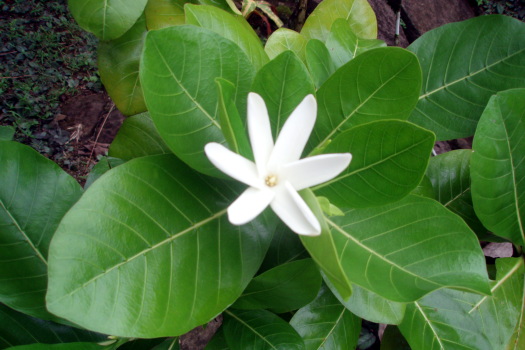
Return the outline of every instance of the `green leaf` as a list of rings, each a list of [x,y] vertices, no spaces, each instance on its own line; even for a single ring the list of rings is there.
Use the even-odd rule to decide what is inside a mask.
[[[306,68],[299,58],[292,51],[285,51],[262,68],[256,75],[252,87],[252,91],[257,93],[264,99],[269,114],[272,131],[275,138],[284,123],[288,117],[301,101],[309,94],[315,94],[315,89]]]
[[[185,24],[184,4],[189,2],[193,2],[195,1],[177,0],[148,0],[145,10],[146,23],[149,30],[155,30],[177,25]]]
[[[316,296],[321,285],[322,280],[316,265],[312,259],[303,259],[289,262],[275,267],[255,277],[248,285],[241,296],[237,300],[232,307],[239,309],[266,309],[279,314],[295,310],[300,308],[312,301]]]
[[[341,304],[343,305],[354,314],[371,322],[389,324],[399,324],[403,319],[406,304],[391,301],[381,297],[375,293],[362,288],[357,285],[352,285],[352,290],[353,292],[350,298],[344,299],[332,285],[329,279],[325,277],[325,281]]]
[[[124,2],[115,0],[68,0],[68,7],[75,19],[82,28],[94,34],[101,40],[112,40],[121,36],[131,28],[142,14],[148,0],[129,0]]]
[[[47,312],[44,299],[47,285],[47,272],[49,243],[58,224],[64,215],[78,199],[82,192],[80,185],[56,164],[41,155],[29,146],[10,141],[0,142],[0,204],[0,281],[0,301],[14,309],[36,317],[49,320],[57,318]]]
[[[86,328],[125,337],[158,337],[179,335],[209,321],[237,299],[259,267],[270,242],[274,224],[264,220],[264,216],[244,226],[233,226],[227,221],[225,206],[236,194],[229,183],[205,177],[191,170],[171,155],[161,155],[134,159],[112,170],[95,182],[63,219],[54,237],[50,248],[48,306],[50,311]]]
[[[412,350],[408,344],[405,339],[396,326],[387,326],[381,340],[381,350]]]
[[[237,44],[244,52],[257,70],[268,62],[268,56],[265,52],[261,41],[253,29],[248,23],[244,17],[232,14],[213,6],[209,6],[185,4],[186,18],[186,22],[190,24],[208,29]]]
[[[399,326],[400,330],[414,350],[423,349],[427,350],[440,349],[470,349],[483,350],[504,349],[507,345],[520,315],[520,311],[523,300],[524,270],[522,258],[506,258],[496,260],[497,272],[497,282],[493,283],[491,290],[492,296],[483,297],[475,294],[448,289],[439,290],[408,306],[404,320]]]
[[[308,258],[308,254],[301,242],[298,235],[293,232],[285,225],[281,222],[277,227],[273,235],[271,243],[264,260],[260,268],[259,273],[266,271],[283,264],[296,260]]]
[[[171,152],[162,139],[154,125],[149,113],[145,112],[128,118],[124,121],[109,148],[109,155],[112,157],[128,160],[139,157],[161,154],[167,154]]]
[[[234,350],[255,349],[271,349],[294,350],[301,350],[305,349],[304,342],[294,328],[276,315],[266,310],[227,310],[224,314],[224,320],[223,324],[225,337],[230,349]]]
[[[146,107],[139,77],[139,63],[144,44],[144,40],[147,32],[144,16],[141,16],[133,27],[122,36],[117,39],[110,41],[101,41],[98,48],[98,67],[101,80],[118,109],[125,115],[132,115],[146,111]]]
[[[170,338],[165,340],[165,341],[151,349],[152,350],[179,350],[180,348],[179,337],[174,337],[176,338]],[[136,350],[134,349],[129,349],[132,350]],[[119,348],[120,349],[123,347]]]
[[[247,135],[247,131],[241,119],[238,111],[235,105],[234,100],[235,86],[230,82],[219,77],[216,81],[219,92],[219,120],[222,132],[230,149],[248,159],[253,159],[251,147]]]
[[[497,235],[507,238],[518,245],[525,246],[525,98],[525,89],[516,89],[499,93],[491,98],[480,120],[473,143],[474,152],[471,160],[472,198],[477,215],[485,227]]]
[[[352,153],[353,157],[349,167],[335,178],[313,188],[315,193],[330,198],[331,202],[340,207],[364,207],[380,205],[397,201],[410,193],[422,181],[434,143],[434,135],[428,131],[408,122],[389,120],[384,120],[361,125],[350,129],[340,134],[324,149],[322,153],[337,153],[348,152]]]
[[[497,92],[518,87],[525,87],[525,40],[525,24],[510,17],[494,15],[477,17],[463,22],[448,24],[426,33],[407,48],[418,56],[423,72],[423,85],[417,106],[410,118],[411,121],[435,132],[438,140],[454,139],[473,135],[480,117],[490,97]]]
[[[421,71],[416,57],[410,52],[400,48],[389,47],[370,50],[358,56],[337,70],[317,91],[318,115],[315,130],[310,139],[309,145],[311,149],[322,146],[334,138],[341,132],[353,126],[373,121],[388,119],[407,119],[416,104],[421,85]]]
[[[97,344],[91,343],[70,343],[66,344],[35,344],[19,346],[11,347],[7,350],[108,350],[113,349],[113,346],[102,346]]]
[[[279,28],[271,34],[271,35],[268,39],[264,48],[266,52],[270,59],[273,59],[285,51],[289,50],[294,52],[304,63],[305,61],[305,51],[307,43],[307,39],[303,36],[295,31],[287,28]]]
[[[218,329],[218,330],[214,335],[213,337],[208,343],[204,349],[205,350],[229,350],[226,340],[224,336],[223,328],[222,327]]]
[[[86,182],[84,186],[84,191],[88,188],[99,178],[105,173],[111,169],[126,162],[124,160],[119,158],[109,157],[102,157],[97,163],[91,170],[87,178]]]
[[[427,171],[427,175],[432,183],[435,198],[447,208],[462,218],[479,237],[485,240],[490,240],[488,233],[479,220],[476,214],[472,203],[470,177],[470,161],[472,150],[455,150],[431,158],[429,164]]]
[[[306,20],[301,32],[307,39],[318,39],[324,42],[326,39],[334,21],[340,18],[344,18],[350,25],[354,33],[359,37],[367,39],[377,39],[377,25],[375,13],[369,4],[366,0],[325,0],[319,4]]]
[[[345,209],[345,217],[334,217],[326,220],[331,232],[323,231],[319,237],[300,237],[313,259],[324,263],[319,265],[333,284],[333,270],[344,275],[347,280],[392,301],[405,302],[414,301],[435,290],[446,286],[461,288],[482,293],[489,293],[488,280],[483,254],[476,237],[463,221],[440,204],[428,198],[410,195],[400,201],[383,206],[363,209]],[[331,255],[336,264],[327,262],[326,255]],[[348,297],[342,294],[343,299]]]
[[[107,336],[55,323],[51,321],[46,321],[23,314],[9,308],[4,305],[0,304],[0,348],[3,349],[14,346],[36,343],[44,343],[48,344],[59,343],[84,342],[99,342],[107,340]]]
[[[328,78],[334,73],[336,69],[329,52],[325,45],[322,41],[316,39],[312,39],[307,42],[305,56],[308,68],[317,88],[321,87]]]
[[[423,176],[422,180],[414,190],[410,192],[410,194],[417,195],[433,199],[435,199],[434,190],[431,182],[428,176],[426,175],[424,176]],[[427,170],[428,172],[428,167]]]
[[[246,110],[247,95],[252,82],[254,71],[245,54],[232,42],[208,30],[193,26],[176,26],[148,32],[141,64],[140,76],[148,109],[160,135],[175,155],[194,168],[204,173],[222,176],[218,170],[210,163],[204,153],[204,145],[212,141],[225,143],[217,118],[219,99],[215,79],[219,77],[236,82],[235,103],[242,116]]]
[[[0,125],[0,141],[12,141],[15,133],[15,131],[14,127],[10,126],[8,126]]]
[[[234,13],[239,14],[238,12],[241,12],[237,9],[235,12],[230,4],[230,0],[199,0],[197,1],[199,4],[213,6],[221,9],[226,11],[230,13]],[[235,6],[235,4],[232,5]]]
[[[291,319],[290,323],[303,338],[307,350],[314,350],[321,349],[328,350],[355,349],[361,328],[361,320],[346,309],[338,301],[326,286],[323,286],[315,300],[306,306],[298,310]]]
[[[336,69],[340,67],[358,55],[370,49],[386,46],[385,41],[374,39],[361,39],[353,32],[349,23],[343,18],[339,18],[333,22],[331,29],[326,41],[326,46],[335,65]]]

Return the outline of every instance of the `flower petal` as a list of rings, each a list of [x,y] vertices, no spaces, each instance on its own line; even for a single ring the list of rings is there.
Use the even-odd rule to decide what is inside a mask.
[[[320,223],[319,222],[311,210],[290,183],[287,182],[276,195],[270,205],[273,210],[288,227],[297,234],[313,236],[319,235],[321,231]]]
[[[282,128],[277,139],[270,158],[268,166],[270,170],[278,169],[281,165],[298,160],[300,158],[306,144],[313,129],[315,123],[317,112],[317,104],[313,95],[308,95],[303,100],[295,109],[288,118]]]
[[[282,175],[297,191],[323,183],[335,177],[340,173],[347,168],[352,158],[351,153],[341,153],[339,154],[325,154],[306,158],[284,165],[281,170]]]
[[[212,164],[224,173],[241,182],[254,187],[260,187],[264,186],[263,181],[259,178],[255,164],[249,160],[230,150],[220,144],[212,142],[207,144],[206,145],[204,150],[208,158]]]
[[[268,112],[264,101],[261,96],[255,93],[249,93],[248,98],[247,112],[248,116],[248,130],[256,166],[260,174],[266,174],[266,166],[274,145],[273,140]]]
[[[265,189],[260,189],[249,187],[228,207],[228,217],[230,222],[235,225],[242,225],[252,220],[262,212],[275,197],[275,192]]]

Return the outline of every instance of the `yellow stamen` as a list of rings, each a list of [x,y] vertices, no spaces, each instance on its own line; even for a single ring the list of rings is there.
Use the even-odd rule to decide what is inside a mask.
[[[265,181],[266,185],[270,187],[274,187],[277,183],[277,177],[274,175],[268,175],[265,179]]]

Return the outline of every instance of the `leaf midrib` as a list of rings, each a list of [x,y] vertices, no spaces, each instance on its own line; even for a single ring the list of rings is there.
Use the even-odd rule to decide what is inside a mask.
[[[103,272],[95,276],[84,283],[78,287],[49,303],[50,305],[58,302],[66,297],[71,295],[100,278],[106,275],[112,271],[150,252],[188,233],[224,215],[227,211],[227,209],[223,209],[207,218],[165,239],[155,244],[148,248],[142,250],[124,261],[114,265]]]
[[[481,73],[496,65],[501,63],[508,59],[509,59],[515,55],[517,55],[524,51],[525,51],[525,49],[522,49],[504,58],[494,62],[491,64],[486,66],[479,70],[472,73],[470,73],[460,78],[449,83],[447,83],[442,86],[424,94],[419,97],[419,101],[437,92],[445,89],[451,86],[468,79]],[[427,80],[428,78],[428,73],[427,75]]]
[[[236,320],[251,331],[257,336],[269,345],[272,349],[276,349],[277,350],[277,348],[261,334],[254,328],[236,315],[228,310],[225,310],[224,313],[225,313]]]
[[[434,336],[434,337],[438,342],[441,349],[444,350],[445,348],[439,336],[433,326],[432,323],[423,310],[417,301],[413,303],[421,314],[431,330]]]
[[[4,204],[1,198],[0,201],[0,205],[4,210],[17,229],[35,253],[35,254],[47,267],[47,260],[37,248],[26,233],[21,227],[18,222],[11,214],[7,209]]]

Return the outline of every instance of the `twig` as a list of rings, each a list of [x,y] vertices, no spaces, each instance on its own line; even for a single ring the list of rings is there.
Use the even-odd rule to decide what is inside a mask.
[[[86,170],[85,168],[86,172],[88,169],[87,169],[91,161],[93,154],[98,142],[98,140],[102,131],[109,116],[111,114],[115,107],[115,105],[113,102],[109,111],[106,115],[99,130],[95,139],[93,147],[91,150],[88,160],[86,164]]]

